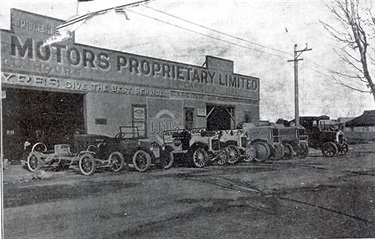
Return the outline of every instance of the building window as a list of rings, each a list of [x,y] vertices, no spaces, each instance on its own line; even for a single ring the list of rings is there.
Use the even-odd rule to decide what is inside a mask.
[[[146,137],[147,135],[146,128],[147,130],[147,120],[146,109],[146,105],[132,105],[132,116],[133,126],[138,128],[139,137]]]

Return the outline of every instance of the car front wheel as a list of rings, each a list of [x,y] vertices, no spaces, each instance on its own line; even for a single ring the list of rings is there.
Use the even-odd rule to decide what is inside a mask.
[[[204,167],[206,165],[208,157],[208,155],[205,149],[203,148],[198,148],[194,150],[192,154],[192,158],[194,166],[200,168]]]
[[[338,152],[338,149],[335,143],[331,142],[327,142],[323,144],[321,150],[324,156],[327,157],[331,157],[335,156]]]
[[[309,148],[307,143],[300,143],[300,145],[298,149],[298,154],[299,158],[304,159],[308,156],[309,152]]]
[[[230,145],[225,148],[228,154],[228,163],[230,164],[234,164],[238,162],[241,156],[241,152],[240,151],[237,147],[233,145]]]
[[[86,153],[82,155],[79,160],[79,165],[78,165],[80,170],[82,174],[86,176],[91,175],[95,172],[96,164],[94,157],[90,154],[88,153]]]
[[[289,160],[293,158],[294,151],[292,145],[291,145],[287,143],[284,146],[284,152],[282,158],[285,160]]]
[[[258,162],[262,162],[269,159],[271,155],[271,150],[268,144],[265,142],[259,141],[261,142],[255,142],[254,144],[256,155],[257,156],[253,159]]]
[[[161,160],[161,164],[163,165],[161,165],[163,169],[168,169],[172,167],[174,163],[174,155],[172,151],[169,151],[164,154],[162,159]]]
[[[282,158],[284,155],[284,146],[281,144],[278,144],[274,145],[274,146],[272,150],[272,154],[270,158],[270,159],[274,160],[278,160]]]
[[[220,149],[218,153],[217,151],[216,157],[217,157],[216,161],[217,159],[217,164],[221,166],[225,165],[228,161],[228,152],[224,149]]]

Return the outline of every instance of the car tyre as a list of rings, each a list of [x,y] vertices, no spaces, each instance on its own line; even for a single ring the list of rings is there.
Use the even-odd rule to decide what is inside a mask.
[[[256,156],[256,152],[255,148],[253,144],[248,144],[244,152],[244,156],[242,160],[245,162],[250,162],[254,161]]]
[[[162,157],[161,162],[162,165],[161,165],[163,169],[170,169],[174,164],[174,155],[172,151],[167,151],[169,152],[164,153]]]
[[[293,158],[294,151],[292,145],[291,145],[287,143],[285,144],[284,145],[284,153],[282,157],[285,160],[289,160]]]
[[[270,146],[265,142],[259,141],[261,142],[255,142],[254,144],[256,155],[254,159],[255,161],[259,162],[263,162],[270,158],[271,152]]]
[[[239,149],[235,146],[234,145],[230,145],[225,148],[227,152],[228,156],[228,163],[230,164],[234,164],[238,162],[241,157],[241,153]]]
[[[224,149],[220,149],[216,156],[217,158],[217,164],[221,166],[222,166],[228,163],[228,152]]]
[[[347,154],[348,150],[348,145],[349,144],[345,143],[339,147],[338,154],[341,156],[343,156]]]
[[[307,143],[300,143],[300,145],[298,149],[298,157],[302,159],[304,159],[308,156],[309,152],[309,148]]]
[[[198,147],[200,148],[197,148],[193,151],[192,156],[193,165],[198,168],[202,168],[203,167],[207,164],[208,156],[207,152],[204,148]]]
[[[92,175],[95,171],[96,167],[96,163],[94,158],[91,154],[87,153],[86,153],[82,155],[79,160],[79,164],[78,165],[81,173],[86,176]]]
[[[133,156],[133,160],[132,158],[134,168],[138,171],[140,172],[144,172],[145,171],[150,167],[151,163],[151,158],[150,154],[145,151],[140,149],[141,150],[137,150]]]
[[[284,155],[284,150],[285,152],[284,148],[286,148],[281,144],[278,144],[274,145],[272,154],[270,158],[272,160],[276,160],[274,161],[281,159]]]
[[[336,144],[332,142],[327,142],[323,144],[321,150],[324,156],[327,157],[331,157],[335,156],[338,152],[338,148]]]
[[[32,152],[31,152],[28,157],[27,160],[27,167],[29,171],[34,172],[40,169],[41,165],[41,160],[36,153]]]
[[[124,165],[124,158],[123,156],[120,152],[116,151],[114,152],[113,152],[109,155],[108,159],[110,166],[111,170],[115,172],[121,171]]]

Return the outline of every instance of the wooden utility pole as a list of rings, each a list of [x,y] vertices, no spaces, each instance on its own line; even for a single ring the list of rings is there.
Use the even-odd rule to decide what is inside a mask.
[[[301,50],[297,50],[297,44],[294,45],[294,58],[293,60],[289,60],[286,62],[294,62],[294,77],[295,95],[295,125],[297,128],[300,124],[299,115],[299,96],[298,77],[298,61],[302,60],[304,59],[298,59],[299,56],[305,51],[309,51],[313,50],[310,48],[309,50],[307,43],[305,49]]]

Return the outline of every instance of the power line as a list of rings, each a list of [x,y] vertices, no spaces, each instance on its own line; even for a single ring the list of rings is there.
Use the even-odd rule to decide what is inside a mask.
[[[128,9],[126,10],[144,17],[152,19],[156,21],[162,22],[162,23],[176,27],[193,33],[200,35],[216,40],[220,41],[237,46],[251,50],[267,54],[279,57],[286,59],[288,59],[287,57],[271,53],[267,52],[257,49],[249,47],[242,45],[226,40],[215,37],[193,30],[177,25],[172,23],[161,20],[157,18],[153,17],[137,12]]]
[[[306,58],[306,60],[310,62],[323,69],[329,72],[331,72],[331,70],[313,61]]]
[[[270,47],[254,42],[249,41],[245,39],[232,35],[226,33],[215,29],[210,28],[205,26],[182,18],[162,11],[151,7],[149,6],[144,5],[143,7],[147,8],[152,10],[163,14],[177,19],[186,22],[200,27],[226,36],[245,42],[251,44],[258,46],[275,51],[285,54],[291,55],[287,52],[283,51]],[[313,61],[306,58],[304,58],[308,61],[325,70],[329,72],[331,71],[327,68]],[[268,52],[260,51],[262,52],[276,56],[284,58],[286,58],[286,57],[269,53]],[[315,71],[321,74],[323,74],[322,73],[316,70],[313,71]],[[187,30],[185,28],[181,27],[179,27],[185,30]],[[162,22],[164,22],[161,20],[157,20]],[[215,38],[217,40],[222,40],[220,39],[219,39]],[[234,43],[230,43],[236,45],[238,45]],[[214,37],[208,36],[211,38],[213,38]],[[202,35],[201,33],[197,33],[201,35]],[[208,35],[203,34],[204,36]],[[250,49],[254,50],[253,48]],[[195,30],[194,33],[196,33]],[[241,47],[243,47],[242,44]],[[310,69],[314,70],[311,68],[310,68]],[[193,30],[188,30],[191,31]]]
[[[222,32],[196,23],[179,17],[162,11],[148,6],[142,6],[144,7],[152,10],[166,15],[177,19],[203,28],[220,34],[245,42],[272,50],[276,51],[281,53],[291,55],[287,52],[283,51],[270,47],[254,42],[249,41],[245,39]],[[331,71],[327,68],[313,61],[306,58],[304,58],[308,61],[323,69],[327,70],[329,72]]]
[[[266,46],[258,43],[249,41],[245,39],[235,36],[219,31],[202,25],[176,16],[153,8],[148,6],[142,6],[152,10],[166,15],[177,19],[200,27],[217,33],[230,37],[234,38],[238,40],[262,47],[275,51],[285,54],[290,55],[288,52],[283,51]]]

